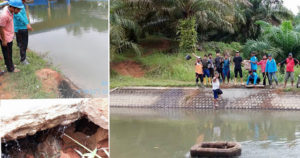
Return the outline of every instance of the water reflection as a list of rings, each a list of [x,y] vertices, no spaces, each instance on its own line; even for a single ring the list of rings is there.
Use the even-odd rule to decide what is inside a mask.
[[[58,66],[67,77],[71,79],[74,83],[87,93],[93,92],[92,96],[107,96],[107,86],[102,84],[108,81],[108,17],[108,2],[99,0],[34,0],[34,2],[30,3],[26,6],[30,21],[34,30],[30,35],[29,48],[34,50],[42,54],[46,53],[55,66]]]
[[[165,110],[152,110],[140,109],[136,111],[129,109],[112,109],[111,124],[111,148],[115,150],[111,150],[112,157],[132,158],[137,157],[184,157],[188,152],[191,146],[202,141],[215,141],[219,140],[236,141],[240,142],[243,147],[242,157],[277,157],[279,152],[284,156],[288,156],[297,157],[300,153],[300,112],[285,112],[263,111],[207,111]]]

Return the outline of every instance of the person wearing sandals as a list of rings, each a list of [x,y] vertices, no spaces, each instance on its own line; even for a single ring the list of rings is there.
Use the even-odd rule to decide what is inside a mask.
[[[218,107],[218,101],[219,95],[223,94],[222,90],[220,88],[219,73],[216,72],[213,78],[212,83],[212,87],[214,98],[214,108]]]
[[[8,2],[8,6],[5,7],[2,11],[0,17],[0,42],[2,50],[2,54],[3,54],[6,67],[8,72],[17,72],[20,70],[15,69],[13,62],[12,55],[13,51],[12,48],[13,44],[14,32],[13,16],[14,14],[18,14],[24,6],[21,0],[11,0]]]

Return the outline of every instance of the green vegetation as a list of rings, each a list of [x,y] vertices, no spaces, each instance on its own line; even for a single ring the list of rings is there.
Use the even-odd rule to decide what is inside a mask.
[[[196,21],[194,17],[190,17],[190,18],[180,20],[178,26],[178,32],[177,32],[179,35],[179,44],[180,52],[183,53],[191,53],[191,52],[195,53],[196,51],[197,37],[197,33],[195,29],[196,29]]]
[[[177,27],[180,20],[192,17],[195,17],[196,21],[196,28],[198,40],[200,42],[211,41],[227,41],[225,42],[238,41],[244,42],[248,39],[255,39],[259,36],[260,28],[256,23],[256,21],[261,20],[275,24],[280,24],[284,20],[289,20],[293,18],[293,14],[288,10],[282,6],[282,1],[266,0],[180,0],[137,0],[112,0],[111,3],[110,15],[111,41],[111,56],[112,58],[117,54],[125,52],[128,49],[133,49],[138,55],[142,52],[139,44],[140,40],[145,39],[149,36],[157,35],[173,39],[177,39]]]
[[[245,45],[243,52],[244,52],[246,56],[250,56],[251,51],[255,51],[259,52],[259,57],[262,57],[262,55],[267,53],[269,54],[273,54],[273,56],[276,60],[280,61],[286,58],[290,52],[294,53],[294,57],[299,58],[300,56],[300,30],[295,29],[295,28],[300,27],[300,25],[295,27],[294,28],[291,21],[285,21],[279,26],[274,26],[270,24],[263,21],[259,21],[256,23],[260,25],[262,29],[262,33],[258,40],[248,40],[246,44]]]
[[[43,59],[43,58],[32,51],[28,51],[27,53],[27,57],[29,60],[30,64],[28,65],[24,65],[20,63],[19,48],[14,43],[13,50],[13,57],[14,65],[15,63],[17,69],[20,69],[20,72],[14,73],[7,73],[3,76],[4,80],[2,84],[6,84],[4,91],[10,93],[11,93],[14,98],[58,98],[60,94],[56,94],[53,92],[46,92],[42,90],[42,83],[37,77],[35,73],[38,70],[45,68],[49,68],[56,69],[53,67]],[[3,59],[1,62],[1,65],[0,70],[6,70]]]
[[[197,34],[196,54],[202,56],[210,53],[214,56],[216,50],[221,50],[222,55],[227,52],[233,57],[235,51],[241,51],[244,59],[250,59],[250,51],[259,51],[258,58],[261,59],[261,55],[267,53],[272,53],[278,62],[287,57],[287,53],[293,52],[295,57],[300,57],[299,33],[300,29],[300,12],[296,17],[290,11],[282,5],[283,1],[265,0],[169,0],[164,1],[158,0],[112,0],[110,14],[111,24],[111,64],[115,64],[123,61],[134,61],[138,63],[146,73],[142,78],[136,78],[122,75],[111,68],[111,87],[128,86],[194,86],[194,58],[190,61],[185,60],[185,55],[194,52],[194,33]],[[159,41],[163,44],[166,40],[173,44],[163,48],[153,45],[154,41]],[[280,82],[284,80],[284,74],[277,74]],[[295,73],[295,80],[300,72],[297,66]],[[188,28],[194,28],[193,18],[195,18],[195,32]],[[231,69],[231,78],[234,78],[233,67]],[[246,82],[247,71],[244,71],[244,79]],[[190,26],[185,25],[186,21]]]
[[[112,64],[131,60],[135,61],[140,64],[145,71],[144,77],[138,78],[133,77],[129,76],[125,76],[121,75],[115,71],[111,69],[110,80],[110,84],[111,88],[119,87],[132,86],[158,86],[181,87],[195,87],[195,81],[194,67],[195,59],[189,60],[190,61],[185,60],[185,54],[179,53],[168,53],[164,51],[156,51],[149,55],[143,56],[137,56],[132,59],[132,53],[128,52],[118,56],[112,62]],[[202,51],[196,52],[197,55],[203,56],[204,54],[213,53],[213,57],[215,54],[215,48],[219,48],[223,52],[227,52],[234,55],[234,51],[244,47],[238,43],[234,42],[230,44],[226,44],[221,42],[207,42],[202,44]],[[296,65],[295,70],[295,81],[297,81],[297,76],[300,75],[300,67]],[[277,75],[279,82],[283,83],[284,79],[284,74],[278,72]],[[248,74],[248,71],[244,69],[243,72],[243,80],[246,82]],[[231,78],[233,83],[234,75],[234,68],[232,63],[231,65]],[[262,75],[263,74],[259,73],[261,79],[263,79]],[[260,73],[260,66],[258,69]],[[290,83],[288,82],[288,88]]]

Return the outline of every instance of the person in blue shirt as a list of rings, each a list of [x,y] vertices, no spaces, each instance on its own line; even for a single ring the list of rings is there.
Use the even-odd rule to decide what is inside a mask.
[[[277,69],[276,61],[273,59],[271,53],[270,55],[269,53],[268,58],[266,65],[265,72],[267,72],[269,79],[269,84],[272,85],[272,79],[273,77],[276,83],[277,86],[278,84],[278,80],[276,75]]]
[[[257,64],[258,60],[256,56],[256,54],[257,53],[253,52],[252,51],[250,60],[251,66],[251,71],[256,72],[257,70]]]
[[[29,23],[25,8],[24,6],[23,9],[19,12],[20,13],[14,15],[14,30],[16,34],[16,36],[17,44],[20,49],[20,59],[21,63],[25,64],[25,65],[29,64],[29,63],[26,58],[26,52],[28,45],[28,30],[32,31],[32,28],[30,24]],[[24,5],[25,1],[26,0],[22,0],[23,4]]]
[[[224,83],[226,82],[226,77],[229,85],[230,75],[230,59],[228,55],[229,54],[225,54],[225,58],[223,62],[223,69]]]
[[[257,74],[257,73],[250,70],[249,73],[248,80],[247,78],[247,83],[245,84],[249,85],[249,83],[251,83],[255,85],[260,83],[260,79]]]

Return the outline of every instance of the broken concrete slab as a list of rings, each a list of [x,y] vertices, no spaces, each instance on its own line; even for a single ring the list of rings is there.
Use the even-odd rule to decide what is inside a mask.
[[[32,135],[39,131],[49,129],[59,125],[67,125],[79,119],[85,115],[92,121],[99,126],[105,129],[108,129],[108,108],[107,99],[40,99],[38,100],[0,100],[0,137],[2,137],[2,143],[5,139],[5,141],[13,140],[25,137],[27,135]]]

